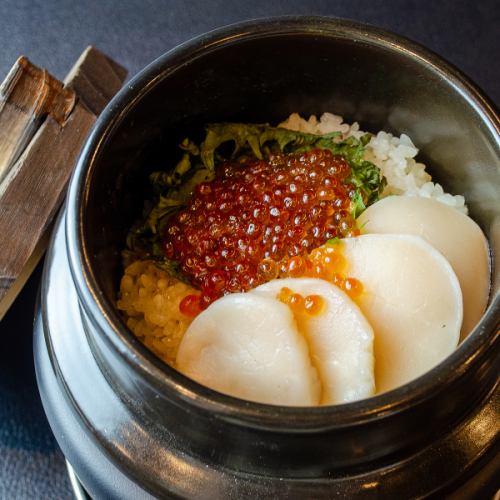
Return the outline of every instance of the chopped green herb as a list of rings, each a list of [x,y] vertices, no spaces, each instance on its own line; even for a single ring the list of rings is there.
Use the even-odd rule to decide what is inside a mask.
[[[341,243],[341,239],[339,237],[335,237],[335,238],[328,239],[326,242],[326,244],[332,245],[336,245]]]
[[[361,193],[357,190],[351,200],[352,211],[351,209],[351,211],[355,220],[366,208],[366,206],[363,200]]]

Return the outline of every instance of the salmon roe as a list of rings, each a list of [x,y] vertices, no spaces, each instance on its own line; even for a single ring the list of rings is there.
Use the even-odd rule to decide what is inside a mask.
[[[289,155],[275,155],[266,160],[248,160],[221,164],[213,181],[201,183],[196,188],[186,208],[173,216],[166,228],[164,238],[164,250],[167,258],[178,261],[182,270],[201,291],[201,297],[181,306],[191,313],[198,305],[202,309],[224,294],[245,291],[279,276],[325,275],[333,280],[340,259],[325,251],[323,259],[307,258],[308,252],[332,238],[356,235],[357,228],[348,208],[356,188],[346,181],[351,171],[346,160],[326,150],[317,149],[305,153]]]
[[[285,267],[283,277],[287,276],[292,277],[312,277],[322,279],[331,282],[335,285],[340,288],[353,299],[357,299],[363,293],[363,287],[360,281],[352,277],[344,277],[346,266],[345,259],[342,254],[342,249],[340,243],[335,242],[331,244],[327,243],[324,245],[313,250],[308,254],[290,259]]]
[[[324,305],[324,299],[319,295],[310,295],[303,297],[301,294],[295,293],[287,287],[283,287],[277,295],[278,300],[288,305],[295,314],[307,314],[313,316],[320,314],[322,312]]]
[[[179,305],[179,309],[181,313],[189,317],[196,317],[202,310],[202,304],[200,295],[190,294],[184,297],[181,301]]]

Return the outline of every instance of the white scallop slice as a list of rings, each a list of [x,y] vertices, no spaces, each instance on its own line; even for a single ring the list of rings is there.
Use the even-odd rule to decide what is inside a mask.
[[[489,294],[490,282],[489,254],[487,241],[479,226],[469,217],[437,200],[418,197],[392,196],[379,201],[367,209],[358,219],[363,233],[378,233],[411,234],[420,236],[442,253],[450,263],[458,278],[463,296],[463,320],[461,335],[462,340],[468,335],[480,319],[486,308]]]
[[[306,342],[299,332],[290,308],[277,300],[250,294],[236,293],[218,299],[195,318],[182,339],[176,361],[178,370],[200,383],[220,392],[248,400],[277,405],[307,406],[319,404],[320,386],[316,370],[311,363]]]
[[[347,263],[346,274],[359,280],[363,285],[363,292],[356,301],[375,332],[374,348],[375,358],[375,379],[378,393],[393,389],[414,379],[432,368],[454,351],[458,343],[462,318],[462,297],[459,282],[448,261],[433,247],[421,238],[412,235],[368,234],[342,240],[341,247]]]
[[[314,365],[317,369],[322,383],[321,404],[331,404],[344,403],[370,397],[375,393],[373,342],[373,331],[370,325],[357,306],[344,292],[334,285],[324,280],[312,278],[290,278],[273,280],[252,290],[253,293],[272,298],[277,296],[282,288],[286,287],[303,296],[312,295],[320,295],[325,301],[324,311],[314,316],[303,314],[295,315],[299,329],[306,338]]]

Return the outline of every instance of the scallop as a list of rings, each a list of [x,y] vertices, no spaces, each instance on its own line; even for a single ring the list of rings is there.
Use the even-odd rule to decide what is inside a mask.
[[[421,238],[411,235],[369,234],[342,240],[341,247],[347,262],[346,273],[363,283],[363,292],[356,301],[374,330],[375,378],[378,392],[384,392],[409,382],[432,368],[453,352],[458,343],[462,318],[462,295],[458,280],[450,264],[435,248]]]
[[[298,329],[293,315],[288,307],[275,299],[253,294],[236,293],[218,299],[196,317],[189,327],[181,342],[176,361],[177,369],[196,381],[220,392],[248,400],[277,405],[308,406],[319,404],[320,386],[316,370],[311,363],[307,344]]]
[[[458,277],[463,297],[463,322],[461,332],[462,340],[468,335],[480,319],[486,308],[488,299],[490,283],[489,252],[486,238],[480,228],[471,218],[437,200],[418,197],[390,196],[371,206],[360,216],[359,221],[364,233],[376,233],[413,234],[423,238],[446,257]]]
[[[296,318],[299,329],[306,339],[313,364],[317,369],[322,384],[321,404],[333,404],[350,402],[372,396],[375,392],[373,343],[373,330],[357,306],[344,292],[334,285],[324,280],[312,278],[290,278],[273,280],[254,289],[251,293],[271,298],[276,297],[284,286],[304,296],[313,294],[322,296],[325,305],[323,310],[319,315],[297,314]]]

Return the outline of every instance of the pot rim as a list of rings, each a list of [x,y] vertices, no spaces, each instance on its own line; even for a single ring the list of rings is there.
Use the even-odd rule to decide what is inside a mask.
[[[412,41],[378,28],[348,20],[327,17],[287,16],[251,20],[226,26],[196,37],[166,52],[142,70],[125,85],[111,101],[98,118],[82,150],[70,184],[67,201],[66,225],[67,247],[71,271],[81,305],[105,341],[128,364],[138,371],[147,382],[166,397],[193,405],[223,419],[279,430],[317,430],[319,426],[340,427],[379,418],[409,409],[443,390],[444,386],[455,383],[475,364],[479,364],[489,350],[500,346],[500,293],[490,299],[490,304],[477,326],[452,354],[428,372],[409,383],[388,392],[355,402],[329,406],[309,407],[294,407],[271,405],[248,401],[220,393],[195,382],[160,360],[129,331],[114,305],[107,300],[97,284],[84,243],[83,224],[85,202],[88,196],[89,180],[109,139],[127,114],[154,86],[186,64],[222,47],[257,38],[306,34],[337,39],[350,39],[401,54],[425,67],[447,81],[479,115],[495,140],[500,152],[500,119],[495,107],[468,78],[457,69],[429,50]]]

